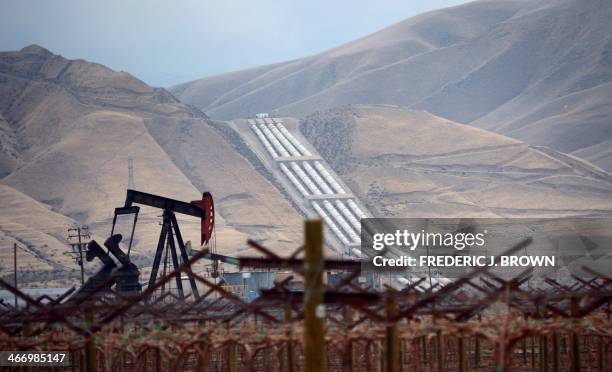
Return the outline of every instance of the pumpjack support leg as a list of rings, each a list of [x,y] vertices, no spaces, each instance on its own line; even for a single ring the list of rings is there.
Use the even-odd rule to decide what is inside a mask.
[[[164,250],[164,246],[166,241],[166,237],[168,232],[168,224],[167,219],[165,213],[164,214],[163,221],[159,239],[151,272],[148,287],[152,287],[155,283],[161,260],[161,257]]]
[[[176,249],[174,241],[171,224],[168,233],[167,237],[168,243],[168,249],[170,250],[173,266],[175,270],[180,266],[178,260]],[[176,283],[178,291],[180,298],[184,298],[184,293],[182,284],[181,273],[177,271],[175,274]]]
[[[170,216],[172,225],[179,248],[181,256],[183,262],[187,262],[189,260],[178,224],[175,215],[171,214]],[[191,289],[193,294],[195,298],[199,298],[199,294],[195,280],[193,276],[191,268],[187,268],[187,272]]]
[[[171,257],[174,269],[178,269],[180,265],[178,258],[176,246],[178,244],[179,251],[183,262],[188,262],[188,257],[179,227],[175,216],[172,211],[164,211],[163,218],[162,227],[160,235],[149,281],[149,287],[153,286],[156,282],[160,264],[164,249],[168,249]],[[195,298],[199,298],[199,293],[197,287],[191,268],[186,270],[188,276],[192,293]],[[181,273],[177,272],[175,279],[180,298],[184,298],[184,293],[181,276]]]

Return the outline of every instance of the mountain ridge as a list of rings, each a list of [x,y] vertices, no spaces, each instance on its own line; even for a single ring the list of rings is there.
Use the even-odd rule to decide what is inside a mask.
[[[249,116],[257,112],[303,117],[313,112],[353,104],[390,104],[425,110],[453,121],[487,129],[536,145],[543,145],[559,151],[583,156],[605,169],[612,170],[612,156],[598,145],[612,139],[612,124],[605,119],[612,115],[612,25],[608,21],[612,14],[612,3],[602,0],[583,2],[575,0],[554,0],[543,2],[532,0],[504,0],[500,1],[479,1],[423,14],[403,21],[370,35],[312,56],[290,61],[193,81],[169,88],[181,100],[197,106],[213,118],[220,119]],[[205,94],[212,87],[220,98],[212,100]],[[576,139],[574,144],[567,143],[569,138]]]

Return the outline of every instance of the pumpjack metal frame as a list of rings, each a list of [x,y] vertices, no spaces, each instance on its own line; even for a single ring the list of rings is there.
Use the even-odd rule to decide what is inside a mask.
[[[139,204],[163,209],[161,229],[148,286],[151,287],[155,284],[164,250],[168,248],[172,261],[172,265],[176,269],[180,266],[177,251],[177,245],[182,262],[187,262],[189,259],[175,213],[179,213],[201,218],[202,222],[202,242],[208,241],[214,222],[214,210],[212,206],[212,198],[209,193],[204,193],[202,200],[189,203],[165,197],[134,190],[127,190],[125,205],[115,209],[112,231],[113,233],[118,215],[134,214],[134,220],[129,244],[128,253],[131,248],[136,223],[140,207],[131,204]],[[199,298],[199,292],[190,266],[186,271],[192,293],[195,298]],[[179,297],[184,298],[184,293],[181,275],[178,271],[175,277]]]

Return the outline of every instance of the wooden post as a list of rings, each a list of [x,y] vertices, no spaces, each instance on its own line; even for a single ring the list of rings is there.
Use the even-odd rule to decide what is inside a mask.
[[[542,359],[541,357],[542,364],[541,371],[548,371],[548,359],[549,361],[548,355],[549,357],[548,348],[548,335],[543,335],[545,336],[541,336],[542,346],[541,348],[542,352]]]
[[[354,372],[354,348],[353,344],[351,340],[347,339],[347,347],[346,354],[347,358],[346,362],[347,366],[346,370],[349,372]],[[350,307],[346,306],[344,309],[343,319],[344,317],[344,332],[348,333],[350,325],[352,321],[353,315],[352,309]]]
[[[469,357],[468,356],[469,338],[466,339],[465,337],[459,337],[458,341],[459,343],[459,368],[460,372],[467,372],[468,370],[468,361]]]
[[[26,322],[23,323],[22,329],[22,333],[25,338],[30,338],[33,332],[31,323],[26,321]],[[27,372],[31,372],[32,371],[32,367],[30,366],[26,366],[24,370]]]
[[[593,368],[593,359],[591,341],[590,337],[586,335],[584,335],[582,339],[583,341],[583,349],[586,349],[587,353],[588,363],[588,369],[590,372]]]
[[[287,369],[286,366],[286,359],[288,359],[288,350],[289,350],[288,346],[289,342],[287,342],[283,347],[282,344],[280,348],[279,363],[279,372],[283,372]],[[284,317],[285,331],[285,335],[288,336],[290,331],[288,330],[289,326],[289,320],[291,316],[290,312],[290,308],[288,304],[285,308]]]
[[[157,372],[161,372],[161,354],[159,348],[159,347],[155,349],[155,371]]]
[[[367,372],[373,370],[372,358],[371,357],[374,353],[374,349],[373,342],[368,342],[366,345],[364,352],[365,356],[366,368]]]
[[[477,333],[475,336],[474,347],[474,369],[478,369],[480,365],[481,352],[480,337]],[[482,320],[482,316],[481,313],[478,313],[478,318],[479,324]]]
[[[75,358],[76,355],[72,349],[70,352],[70,354],[71,372],[75,372],[76,371]]]
[[[304,370],[310,372],[320,372],[325,371],[325,330],[324,326],[325,316],[325,308],[323,302],[324,287],[323,282],[323,228],[321,220],[309,220],[305,222],[305,262],[304,273],[305,277],[304,314]]]
[[[17,273],[17,243],[14,243],[13,251],[14,255],[14,288],[16,289],[18,288]],[[14,299],[14,305],[16,309],[18,305],[18,299],[17,294],[15,294]]]
[[[197,360],[197,370],[203,371],[208,369],[208,364],[207,347],[205,339],[207,336],[205,321],[200,321],[199,324],[200,328],[204,330],[203,338],[202,335],[198,346],[199,352]]]
[[[400,366],[400,353],[399,346],[398,327],[396,323],[392,325],[387,323],[386,331],[385,354],[385,370],[388,372],[399,372]],[[397,315],[397,300],[392,293],[387,293],[385,306],[387,321],[388,322]]]
[[[272,359],[271,354],[271,350],[272,348],[268,345],[269,346],[262,350],[264,354],[263,353],[264,365],[266,366],[270,366],[272,365],[271,361]],[[239,370],[238,369],[238,363],[236,363],[236,367],[235,371]],[[236,354],[238,350],[238,346],[235,346],[236,352]]]
[[[532,336],[531,339],[531,368],[534,369],[535,369],[535,340],[536,340],[535,336]]]
[[[572,361],[571,372],[580,372],[580,366],[581,362],[580,357],[580,352],[581,350],[579,336],[576,332],[572,332],[571,336],[572,342]],[[579,314],[579,299],[576,297],[572,297],[571,302],[571,315],[573,319],[578,318]]]
[[[355,365],[354,356],[354,352],[353,341],[348,339],[346,340],[347,344],[347,348],[346,353],[347,353],[346,358],[346,366],[345,370],[349,372],[353,372],[354,370],[354,363]]]
[[[234,343],[229,346],[229,371],[232,372],[237,372],[237,348],[235,343]]]
[[[86,360],[87,372],[97,372],[97,361],[95,341],[95,336],[92,332],[88,338],[86,344]],[[92,328],[94,321],[94,315],[93,311],[89,310],[85,312],[85,322],[88,329]]]
[[[552,337],[553,339],[553,349],[552,353],[553,363],[553,372],[559,372],[560,370],[560,355],[559,340],[559,336],[557,333],[553,333]]]
[[[601,336],[597,336],[598,342],[598,347],[597,345],[598,351],[598,366],[600,371],[605,371],[605,366],[606,356],[605,354],[606,348],[604,340],[605,339]]]
[[[288,326],[287,331],[287,336],[288,340],[286,345],[287,357],[287,372],[294,372],[294,364],[295,356],[292,339],[293,334],[291,326],[292,318],[292,311],[290,306],[287,306],[285,310],[285,322]]]
[[[444,372],[444,362],[443,364],[444,358],[443,337],[442,333],[439,329],[437,332],[436,339],[436,350],[437,366],[438,372]]]
[[[478,335],[475,336],[474,357],[474,368],[479,368],[480,360],[480,336]]]
[[[280,347],[279,364],[279,370],[280,372],[284,372],[286,368],[285,369],[286,364],[285,362],[287,355],[287,349],[286,345]]]
[[[427,353],[427,344],[425,336],[424,336],[420,338],[421,343],[422,355],[422,360],[423,364],[427,364],[428,360]]]

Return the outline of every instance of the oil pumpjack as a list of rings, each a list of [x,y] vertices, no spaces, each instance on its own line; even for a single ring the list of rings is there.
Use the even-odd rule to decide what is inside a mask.
[[[180,267],[178,253],[183,263],[189,260],[189,256],[176,217],[176,213],[201,218],[201,245],[209,244],[214,232],[214,205],[212,195],[206,191],[202,195],[202,199],[190,202],[185,202],[139,191],[128,189],[124,206],[115,208],[110,237],[105,241],[104,246],[108,249],[107,253],[96,241],[90,241],[86,254],[86,258],[89,263],[95,258],[101,259],[103,267],[94,275],[74,294],[67,301],[74,302],[87,298],[93,293],[102,295],[115,284],[117,293],[124,295],[132,295],[141,291],[139,279],[140,272],[136,266],[129,258],[140,207],[135,204],[158,208],[163,211],[162,218],[161,230],[148,283],[149,288],[155,284],[164,250],[168,250],[174,269]],[[123,238],[121,234],[114,234],[118,216],[123,215],[134,215],[133,222],[126,255],[119,245]],[[193,296],[198,299],[199,294],[191,269],[186,272]],[[177,272],[175,277],[178,294],[181,299],[185,297],[183,289],[181,274]],[[206,257],[211,259],[215,268],[218,260],[232,259],[212,252]],[[121,266],[118,266],[108,253],[109,252],[115,257]]]
[[[156,280],[164,249],[168,248],[174,269],[180,267],[177,252],[177,245],[183,263],[189,259],[175,213],[178,213],[201,218],[201,245],[208,244],[214,232],[214,205],[212,196],[209,192],[204,192],[201,199],[189,203],[156,195],[134,190],[127,190],[125,205],[115,209],[115,215],[113,221],[113,232],[115,227],[117,216],[124,214],[134,214],[134,222],[129,247],[131,247],[134,229],[136,224],[139,207],[132,204],[138,204],[163,209],[161,230],[149,280],[148,285],[153,286]],[[187,274],[192,293],[197,298],[199,294],[191,269],[187,269]],[[179,296],[184,297],[181,274],[176,272],[176,284]]]

